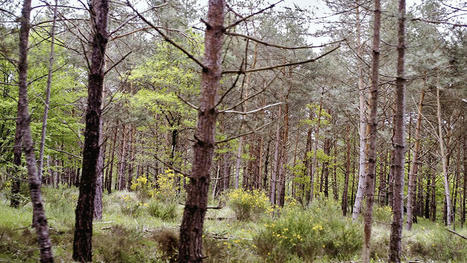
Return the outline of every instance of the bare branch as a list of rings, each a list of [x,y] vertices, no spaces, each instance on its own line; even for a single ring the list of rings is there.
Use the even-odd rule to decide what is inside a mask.
[[[189,52],[181,46],[167,36],[156,26],[149,21],[130,4],[129,0],[127,0],[127,4],[138,16],[142,20],[152,28],[158,32],[163,38],[164,40],[168,42],[181,51],[189,58],[203,68],[203,70],[206,70],[207,68],[201,61],[196,58]]]
[[[230,138],[216,142],[215,141],[216,146],[218,144],[225,143],[238,138],[251,134],[255,133],[259,131],[264,128],[273,123],[274,122],[269,122],[259,127],[254,130],[244,133],[240,134]]]
[[[227,110],[219,112],[220,113],[233,113],[237,114],[246,115],[258,112],[266,109],[271,107],[283,104],[283,102],[278,102],[276,103],[270,104],[260,108],[257,108],[257,109],[245,112],[238,111],[232,110]]]
[[[180,100],[190,107],[198,111],[199,109],[200,108],[191,103],[186,100],[179,95],[177,93],[176,97],[177,96],[179,100]]]
[[[345,39],[340,40],[320,45],[302,46],[293,47],[285,46],[280,45],[267,42],[264,41],[250,36],[237,33],[233,32],[225,32],[226,35],[242,37],[264,45],[267,46],[283,49],[295,50],[302,49],[318,48],[323,47],[330,45],[339,43],[343,41],[345,41]]]
[[[133,51],[129,51],[128,53],[121,58],[120,59],[120,60],[115,63],[106,71],[105,71],[104,75],[105,75],[109,72],[114,68],[128,57],[132,52]]]
[[[242,71],[241,70],[240,73],[246,74],[247,73],[270,70],[283,67],[293,66],[297,65],[304,64],[316,61],[321,58],[333,52],[339,48],[340,48],[340,45],[323,54],[317,57],[303,61],[289,63],[277,65],[266,67],[253,69]],[[240,71],[236,70],[226,70],[228,71],[223,71],[222,74],[238,74],[239,72]]]
[[[223,100],[232,89],[233,91],[233,89],[236,85],[241,74],[242,73],[238,73],[235,80],[229,89],[224,93],[216,104],[215,106],[217,107]],[[244,60],[243,58],[240,66],[240,70],[243,69]]]
[[[226,27],[225,26],[225,30],[236,26],[242,22],[245,21],[250,18],[254,16],[264,12],[274,7],[278,4],[284,1],[285,0],[281,0],[267,7],[249,15],[238,20],[232,24]]]

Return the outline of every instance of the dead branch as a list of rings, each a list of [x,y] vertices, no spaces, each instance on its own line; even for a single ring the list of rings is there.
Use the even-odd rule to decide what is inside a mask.
[[[218,144],[225,143],[238,138],[251,134],[255,133],[264,128],[272,123],[273,122],[270,122],[266,124],[261,126],[254,130],[235,136],[228,138],[227,139],[216,142],[215,141],[216,146]]]
[[[242,22],[245,21],[250,18],[254,16],[262,13],[274,7],[278,4],[284,1],[285,0],[281,0],[277,2],[273,4],[272,4],[269,6],[256,12],[249,15],[238,20],[230,25],[226,27],[225,26],[225,30],[236,26]]]
[[[240,71],[240,73],[244,74],[253,72],[257,72],[261,71],[270,70],[278,68],[292,66],[304,64],[316,61],[325,56],[328,55],[333,52],[339,48],[340,48],[340,45],[323,54],[317,57],[310,59],[302,61],[289,63],[282,64],[266,67],[253,69],[242,71]],[[238,70],[226,70],[228,71],[223,71],[222,74],[238,74],[239,72]]]

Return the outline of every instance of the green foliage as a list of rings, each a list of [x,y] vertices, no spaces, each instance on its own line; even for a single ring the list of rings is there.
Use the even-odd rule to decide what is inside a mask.
[[[374,221],[377,223],[383,223],[390,224],[392,221],[392,210],[390,206],[375,206],[373,213]]]
[[[282,215],[277,219],[264,224],[264,230],[259,233],[254,239],[257,251],[266,261],[284,262],[291,258],[299,258],[304,261],[312,261],[316,258],[325,256],[331,258],[341,260],[348,260],[359,252],[362,242],[361,226],[353,222],[349,219],[341,216],[341,211],[339,205],[333,201],[317,201],[307,210],[298,209],[284,210]]]
[[[177,207],[175,203],[165,203],[155,200],[151,200],[148,204],[147,210],[150,215],[154,217],[159,218],[165,221],[172,221],[176,219],[177,217],[177,211],[176,209]]]
[[[235,212],[237,219],[243,221],[250,220],[254,217],[258,216],[266,212],[272,212],[272,208],[270,204],[267,196],[265,192],[258,190],[248,191],[240,188],[229,192],[227,195],[228,203],[229,205]]]

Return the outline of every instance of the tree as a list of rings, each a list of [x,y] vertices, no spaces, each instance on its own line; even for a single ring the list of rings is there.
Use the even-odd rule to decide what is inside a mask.
[[[18,73],[19,80],[18,111],[17,122],[20,128],[20,134],[22,134],[22,146],[25,154],[29,180],[29,186],[33,208],[33,218],[35,218],[34,225],[38,238],[40,253],[40,261],[44,263],[53,262],[52,246],[49,237],[49,232],[48,223],[46,218],[41,195],[41,183],[38,177],[33,141],[31,136],[30,119],[30,115],[28,109],[28,99],[27,82],[28,64],[27,59],[30,26],[31,0],[24,0],[23,4],[21,22],[19,41],[19,50]]]
[[[109,8],[109,4],[108,0],[92,0],[90,4],[90,12],[92,33],[90,45],[92,46],[91,61],[88,77],[88,97],[86,113],[86,118],[85,139],[83,153],[82,174],[79,189],[79,196],[75,214],[76,214],[73,247],[73,259],[77,261],[86,262],[92,261],[92,227],[97,176],[98,172],[98,159],[101,145],[99,144],[100,140],[102,104],[105,58],[106,46],[108,41],[107,24],[107,20]]]
[[[379,79],[379,67],[380,45],[381,8],[380,0],[375,0],[374,3],[373,39],[371,77],[371,85],[368,103],[369,114],[368,112],[366,131],[366,144],[365,153],[366,151],[365,179],[366,210],[364,214],[364,242],[362,254],[362,258],[365,263],[370,262],[370,249],[374,195],[374,185],[376,169],[376,145],[377,121],[376,117],[377,113],[378,91]]]
[[[391,226],[391,231],[389,255],[389,262],[400,262],[401,250],[401,243],[403,223],[403,205],[404,185],[405,151],[405,124],[404,120],[405,108],[405,78],[404,74],[405,54],[405,12],[406,6],[405,0],[399,0],[398,19],[398,39],[397,54],[398,52],[397,67],[396,87],[395,96],[395,107],[393,129],[393,162],[391,167],[394,179],[393,217],[393,220]]]

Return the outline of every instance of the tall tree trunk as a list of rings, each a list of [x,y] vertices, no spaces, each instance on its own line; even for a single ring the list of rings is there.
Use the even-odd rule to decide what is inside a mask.
[[[121,146],[120,156],[118,165],[117,178],[117,183],[116,185],[118,190],[123,190],[125,187],[125,174],[126,154],[126,148],[127,150],[126,141],[127,141],[126,134],[126,125],[123,125],[121,139],[120,148]],[[157,172],[156,170],[156,174],[157,176]]]
[[[101,116],[99,124],[99,135],[100,133],[99,142],[99,146],[100,146],[98,158],[96,166],[96,172],[97,176],[95,190],[94,207],[93,218],[98,220],[102,219],[102,212],[103,208],[102,199],[103,190],[102,186],[103,182],[104,164],[105,147],[104,143],[103,128],[103,119]],[[104,93],[101,100],[104,101],[105,95]],[[102,104],[101,109],[102,110]]]
[[[403,207],[404,203],[403,199],[404,193],[404,179],[405,157],[406,146],[405,137],[405,124],[404,120],[405,110],[405,82],[406,82],[404,74],[405,54],[405,21],[406,5],[405,0],[399,0],[398,17],[398,44],[397,51],[398,55],[397,66],[397,75],[396,82],[394,124],[393,146],[394,152],[394,161],[392,165],[394,180],[393,219],[391,226],[391,230],[389,250],[389,262],[401,262],[401,243],[403,223]]]
[[[442,166],[444,183],[444,187],[446,207],[446,222],[449,227],[452,219],[451,210],[452,212],[451,206],[451,202],[449,186],[448,177],[448,165],[447,154],[445,150],[442,128],[441,106],[440,99],[440,92],[439,87],[436,89],[437,101],[437,107],[438,129],[438,136]]]
[[[57,10],[58,0],[55,0],[55,4],[54,8],[52,25],[51,30],[51,45],[50,50],[47,81],[46,88],[46,96],[44,106],[44,113],[43,118],[41,135],[40,148],[38,168],[38,178],[42,183],[42,175],[44,154],[45,142],[47,126],[48,115],[50,100],[50,95],[52,78],[54,59],[55,32],[55,28],[57,15]]]
[[[15,208],[19,208],[20,199],[19,201],[20,196],[19,196],[21,185],[21,181],[22,173],[20,172],[22,151],[22,133],[20,119],[18,114],[16,121],[16,125],[15,138],[13,152],[13,168],[10,169],[12,180],[11,193],[10,206]],[[20,106],[20,101],[18,101],[18,110]]]
[[[420,147],[420,135],[421,129],[422,111],[423,103],[425,92],[424,88],[420,94],[420,99],[418,107],[418,113],[416,125],[415,136],[415,142],[413,155],[413,159],[411,164],[412,166],[410,170],[409,177],[408,189],[407,200],[407,230],[411,231],[414,214],[415,201],[415,197],[416,191],[415,186],[417,178],[418,168],[418,162],[419,164],[418,158]]]
[[[347,215],[348,197],[348,189],[350,172],[351,160],[351,130],[349,126],[348,129],[347,133],[346,158],[346,163],[344,187],[342,197],[342,205],[341,205],[343,213],[343,217]]]
[[[466,204],[467,184],[467,134],[465,131],[463,134],[463,185],[462,206],[461,223],[461,227],[463,227],[465,222],[466,216]],[[463,118],[463,126],[464,128],[466,123],[465,120],[466,111],[464,111]]]
[[[355,220],[361,212],[362,203],[365,190],[365,164],[366,156],[365,158],[366,124],[366,111],[365,88],[363,78],[363,67],[361,59],[363,58],[363,48],[361,42],[361,26],[359,8],[359,0],[356,3],[356,24],[357,46],[357,52],[359,57],[357,62],[358,72],[359,105],[359,120],[360,118],[359,127],[359,175],[358,186],[354,206],[352,212],[352,219]]]
[[[377,124],[377,104],[378,96],[379,74],[380,39],[381,13],[381,7],[380,0],[375,0],[374,5],[373,43],[372,58],[371,85],[368,104],[369,114],[367,119],[366,134],[367,141],[365,147],[366,164],[365,167],[365,185],[367,201],[366,210],[364,214],[364,242],[362,254],[363,263],[369,263],[370,259],[370,252],[371,234],[373,215],[374,191],[374,186],[376,162],[376,146]]]
[[[270,186],[270,201],[272,205],[276,205],[277,203],[277,195],[276,197],[277,189],[277,182],[279,177],[280,161],[280,155],[281,125],[281,117],[282,119],[281,109],[282,107],[278,106],[277,122],[276,135],[274,153],[274,164],[273,170],[271,175]]]
[[[90,3],[90,16],[92,29],[92,33],[90,46],[92,46],[91,61],[88,78],[88,97],[86,113],[85,140],[84,144],[82,170],[82,174],[80,182],[78,203],[75,212],[76,216],[72,258],[76,261],[84,262],[88,262],[92,261],[92,228],[97,176],[97,169],[100,150],[100,133],[104,76],[105,54],[108,40],[107,25],[107,20],[109,8],[109,4],[108,0],[92,0]]]
[[[118,130],[117,126],[114,131],[114,134],[112,144],[111,153],[111,157],[109,161],[110,163],[110,167],[107,169],[106,174],[106,188],[109,195],[112,191],[112,186],[113,172],[114,160],[116,148],[116,142]]]
[[[202,72],[201,91],[200,105],[198,115],[198,121],[195,135],[196,141],[193,147],[194,152],[193,167],[189,183],[186,188],[187,196],[184,212],[180,229],[180,233],[179,262],[202,262],[204,257],[202,254],[202,239],[204,220],[207,208],[209,182],[210,176],[209,172],[211,167],[215,144],[215,132],[217,115],[218,113],[216,109],[217,91],[219,87],[222,72],[221,61],[222,61],[223,27],[225,10],[225,0],[209,0],[208,9],[207,27],[205,34],[205,54],[204,63],[205,67]]]
[[[18,73],[19,80],[18,84],[19,88],[18,101],[18,111],[17,116],[22,136],[22,144],[24,153],[26,158],[26,162],[29,180],[29,187],[33,209],[34,227],[38,236],[38,240],[40,252],[40,262],[54,262],[51,244],[49,237],[49,232],[48,223],[45,214],[41,193],[41,182],[38,176],[36,158],[35,160],[34,146],[31,133],[30,122],[30,117],[28,107],[27,81],[28,67],[27,57],[28,55],[28,43],[30,27],[31,0],[24,0],[23,4],[19,40],[19,50]]]
[[[311,202],[313,201],[314,193],[314,179],[315,173],[317,170],[317,149],[319,140],[319,136],[321,121],[322,108],[324,92],[324,87],[323,87],[320,98],[320,102],[318,111],[317,122],[317,128],[316,126],[314,137],[315,135],[315,140],[314,140],[312,153],[313,155],[312,160],[312,164],[310,178],[310,194],[309,201]]]

